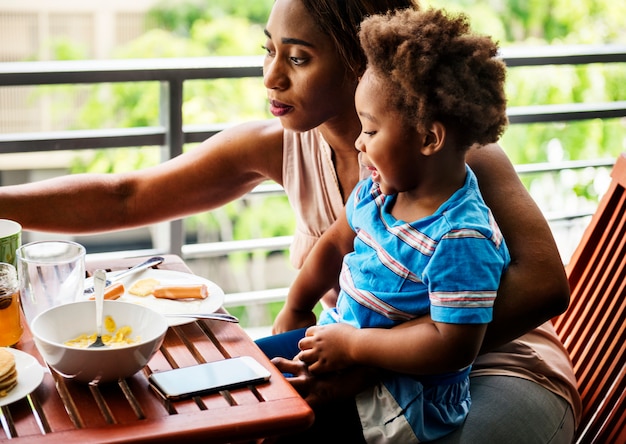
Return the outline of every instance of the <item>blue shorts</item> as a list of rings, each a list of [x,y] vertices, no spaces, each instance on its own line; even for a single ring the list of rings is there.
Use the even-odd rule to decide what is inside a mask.
[[[275,335],[257,339],[255,342],[268,358],[282,357],[288,359],[292,359],[300,352],[298,345],[300,339],[304,338],[307,328],[302,328]]]
[[[305,335],[307,328],[303,328],[294,330],[279,334],[257,339],[255,342],[268,358],[282,357],[288,359],[293,359],[300,351],[298,347],[298,343]],[[286,378],[294,376],[289,373],[282,373]]]

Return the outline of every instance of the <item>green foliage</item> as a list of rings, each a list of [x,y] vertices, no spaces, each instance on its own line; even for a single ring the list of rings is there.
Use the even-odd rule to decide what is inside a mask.
[[[159,149],[155,147],[143,147],[139,148],[125,148],[102,150],[98,150],[94,153],[94,157],[87,164],[80,158],[75,158],[71,166],[71,173],[77,173],[87,171],[98,173],[117,173],[131,171],[158,164],[159,160]]]
[[[257,0],[253,1],[247,0],[205,0],[205,4],[210,7],[214,18],[218,18],[222,16],[234,16],[247,18],[250,22],[262,25],[265,24],[270,13],[274,0]]]
[[[225,17],[218,20],[206,19],[199,20],[192,25],[190,32],[190,38],[194,41],[204,46],[211,55],[220,56],[247,55],[258,55],[262,54],[261,45],[264,39],[261,25],[252,25],[247,19],[239,17]]]
[[[615,158],[626,149],[626,122],[622,119],[597,119],[577,122],[519,125],[510,125],[500,142],[515,164],[521,164],[567,160],[606,158]],[[540,104],[598,103],[626,100],[626,89],[619,86],[626,83],[626,66],[618,64],[607,65],[522,67],[508,70],[507,93],[510,106],[529,106]],[[574,193],[582,198],[582,202],[598,202],[598,192],[593,186],[594,178],[580,175],[579,180],[572,188]],[[536,193],[533,195],[545,211],[557,210],[551,206],[559,203],[543,202],[541,196]],[[531,176],[522,178],[528,189],[539,189],[532,184],[543,179]],[[559,184],[550,187],[552,193],[568,191],[555,189]]]
[[[180,2],[173,6],[168,1],[163,1],[152,9],[147,15],[147,22],[157,27],[188,37],[194,25],[200,21],[218,21],[226,18],[239,17],[255,24],[262,25],[266,22],[274,0],[256,0],[252,2],[248,0],[192,0],[184,2]]]
[[[267,117],[265,92],[260,78],[248,78],[242,79],[195,80],[184,83],[183,124],[204,124],[218,122],[233,122]],[[159,124],[160,100],[160,84],[153,82],[135,82],[129,83],[98,84],[94,86],[85,104],[81,107],[78,126],[82,128],[115,127],[131,127],[154,126]],[[120,58],[189,57],[214,55],[231,51],[231,55],[251,52],[252,31],[239,19],[228,20],[215,27],[205,21],[194,26],[194,31],[203,37],[196,40],[185,39],[162,30],[152,30],[121,49],[116,55]],[[250,35],[237,45],[228,34],[229,26],[231,30],[236,29],[236,35],[245,37],[245,31]],[[261,44],[255,46],[258,53]],[[215,51],[210,51],[210,47],[216,47]]]
[[[210,55],[200,42],[176,34],[162,29],[151,29],[141,36],[116,50],[113,57],[122,59],[131,58],[161,58],[184,57],[198,57]]]
[[[471,19],[472,27],[479,32],[491,35],[502,43],[549,44],[567,43],[571,44],[625,42],[626,30],[623,23],[623,18],[626,14],[626,3],[607,0],[583,0],[574,2],[569,0],[422,0],[422,5],[444,8],[453,11],[466,13]]]
[[[204,214],[201,219],[197,219],[199,230],[213,230],[219,233],[219,237],[213,237],[211,241],[225,241],[241,239],[269,238],[280,236],[288,236],[293,234],[295,225],[295,216],[286,196],[272,196],[268,197],[258,197],[248,198],[232,202],[226,205],[221,209]],[[232,267],[238,270],[243,270],[248,263],[250,258],[260,253],[258,252],[234,252],[229,255],[229,260]],[[231,221],[232,225],[227,226],[228,230],[224,233],[225,220]]]
[[[472,27],[476,32],[489,35],[499,42],[502,48],[509,46],[626,43],[626,28],[622,19],[626,14],[626,3],[606,0],[584,0],[576,2],[564,0],[431,0],[422,3],[456,12],[462,11],[470,17]],[[592,121],[509,126],[500,143],[515,164],[599,158],[613,158],[626,149],[626,124],[624,119],[597,119]],[[508,70],[506,87],[509,106],[530,106],[550,104],[597,103],[626,100],[626,66],[622,64],[606,65],[521,67]],[[593,175],[579,174],[575,184],[557,182],[548,187],[551,191],[541,196],[546,187],[542,176],[523,176],[522,180],[544,210],[549,211],[559,203],[550,202],[550,194],[567,193],[569,189],[556,190],[557,186],[570,187],[582,201],[597,202],[598,196]]]
[[[88,52],[84,44],[65,38],[54,38],[49,42],[50,49],[55,56],[55,60],[78,60],[86,58]]]
[[[248,199],[248,204],[238,212],[238,223],[235,230],[235,238],[244,238],[251,233],[255,233],[258,237],[267,238],[265,237],[285,236],[292,235],[295,221],[292,210],[284,196],[271,196],[271,197]],[[263,207],[264,211],[258,214],[257,209]]]
[[[206,16],[206,12],[203,6],[204,2],[198,1],[179,2],[173,8],[167,1],[163,1],[151,9],[147,14],[146,21],[148,24],[182,36],[187,36],[189,30],[195,21],[201,19]]]

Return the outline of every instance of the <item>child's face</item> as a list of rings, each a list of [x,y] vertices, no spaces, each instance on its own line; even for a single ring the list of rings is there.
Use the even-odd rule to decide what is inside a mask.
[[[420,154],[421,140],[415,127],[406,123],[406,119],[391,105],[381,85],[381,80],[368,69],[364,74],[357,88],[355,98],[355,104],[362,126],[362,131],[355,144],[356,148],[362,152],[361,159],[362,164],[372,172],[372,179],[380,184],[381,190],[384,194],[394,194],[412,189],[417,186],[419,174],[416,174],[420,161]]]

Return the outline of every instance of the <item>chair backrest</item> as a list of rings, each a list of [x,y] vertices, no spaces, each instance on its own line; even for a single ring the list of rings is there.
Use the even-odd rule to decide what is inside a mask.
[[[611,174],[612,178],[610,187],[603,197],[566,269],[571,291],[571,301],[567,312],[553,320],[557,332],[569,353],[572,360],[583,405],[583,417],[577,432],[577,443],[626,443],[626,244],[626,154],[621,154],[617,160]]]

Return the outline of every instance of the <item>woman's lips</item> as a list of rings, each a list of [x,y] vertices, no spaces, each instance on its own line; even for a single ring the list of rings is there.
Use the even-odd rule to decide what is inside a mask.
[[[270,100],[270,110],[271,114],[277,117],[280,117],[285,115],[290,112],[293,108],[293,107],[285,104],[281,102],[274,100]]]

